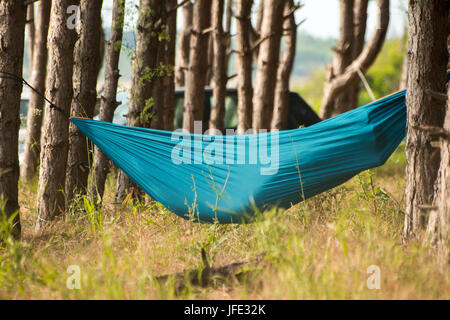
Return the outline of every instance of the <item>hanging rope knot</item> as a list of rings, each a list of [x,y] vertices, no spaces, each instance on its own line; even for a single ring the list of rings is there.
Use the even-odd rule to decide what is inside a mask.
[[[59,108],[59,107],[52,103],[50,103],[49,106],[51,109],[54,109],[58,111],[62,112],[63,110]]]
[[[55,110],[59,112],[67,118],[69,118],[69,115],[62,109],[53,103],[49,103],[49,106],[50,108]]]

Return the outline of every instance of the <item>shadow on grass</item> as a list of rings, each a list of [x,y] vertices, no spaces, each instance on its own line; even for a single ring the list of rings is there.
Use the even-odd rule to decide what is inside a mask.
[[[202,267],[197,269],[189,269],[178,273],[159,276],[154,279],[161,285],[167,285],[170,281],[173,285],[175,294],[180,294],[182,291],[190,286],[203,288],[210,287],[214,288],[222,284],[230,285],[237,282],[242,283],[250,279],[254,279],[261,269],[259,267],[263,260],[263,254],[252,261],[235,262],[217,267],[210,267],[204,248],[201,252],[202,260]]]

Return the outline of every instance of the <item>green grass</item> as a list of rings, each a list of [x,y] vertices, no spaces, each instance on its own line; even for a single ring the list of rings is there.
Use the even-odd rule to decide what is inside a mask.
[[[80,200],[76,210],[64,218],[59,218],[50,229],[39,235],[34,235],[36,189],[34,185],[21,187],[21,211],[23,226],[23,240],[18,242],[8,238],[8,223],[2,222],[0,232],[5,242],[0,255],[0,299],[236,299],[450,299],[449,267],[438,263],[433,251],[419,239],[403,244],[401,234],[403,220],[404,158],[404,146],[400,146],[384,166],[363,173],[341,186],[284,211],[268,211],[259,217],[257,222],[246,225],[223,225],[190,223],[172,214],[159,204],[151,202],[135,203],[129,199],[122,205],[112,204],[114,182],[111,176],[108,182],[105,203],[100,212],[87,200]],[[210,265],[217,267],[236,262],[248,262],[242,269],[240,282],[233,278],[216,279],[207,286],[198,286],[187,283],[178,290],[176,277],[169,276],[165,281],[158,280],[159,275],[188,274],[185,270],[201,270],[203,266],[201,255],[202,247],[206,251]],[[367,289],[367,267],[377,265],[381,272],[381,289],[373,290]],[[77,265],[80,269],[80,289],[71,290],[66,287],[69,265]]]

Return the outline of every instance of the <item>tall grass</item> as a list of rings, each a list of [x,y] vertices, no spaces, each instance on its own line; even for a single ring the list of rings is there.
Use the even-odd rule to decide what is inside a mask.
[[[0,225],[3,242],[0,257],[0,298],[17,299],[210,299],[220,298],[267,299],[450,299],[449,267],[438,263],[433,251],[418,239],[405,244],[401,240],[403,217],[404,159],[401,146],[385,166],[362,173],[343,185],[311,199],[286,211],[272,210],[259,215],[256,222],[245,225],[200,224],[178,218],[159,204],[146,199],[141,203],[128,199],[121,205],[113,204],[113,179],[109,179],[103,208],[99,209],[86,198],[79,198],[70,214],[59,218],[44,234],[33,235],[35,212],[35,185],[21,186],[21,209],[23,237],[19,242],[8,236],[10,223],[3,219]],[[212,282],[205,286],[193,285],[188,270],[205,271],[201,254],[202,248],[206,251],[210,266],[221,266],[236,262],[247,262],[242,267],[240,281],[230,278]],[[367,288],[368,268],[374,265],[380,269],[380,290]],[[80,289],[69,289],[67,285],[70,265],[80,266]],[[186,280],[180,291],[178,285],[180,273]]]

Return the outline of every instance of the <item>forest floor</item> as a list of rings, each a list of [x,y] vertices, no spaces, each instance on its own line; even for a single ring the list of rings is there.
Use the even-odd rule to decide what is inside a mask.
[[[112,177],[108,181],[106,198],[102,211],[97,211],[89,201],[81,199],[73,212],[58,220],[51,228],[39,235],[34,234],[36,211],[36,184],[20,186],[20,199],[23,241],[7,241],[0,254],[0,299],[285,299],[450,299],[449,267],[440,263],[433,250],[422,243],[421,237],[404,244],[401,235],[404,216],[404,201],[405,169],[404,146],[402,144],[384,166],[362,173],[343,185],[282,212],[267,211],[253,223],[245,225],[224,225],[191,223],[172,214],[156,203],[142,204],[129,200],[120,206],[112,203],[114,185]],[[369,289],[367,282],[373,284],[378,269],[380,278],[380,289]],[[210,267],[206,267],[201,253],[203,247]],[[78,283],[73,278],[80,274],[80,289],[72,287]]]

